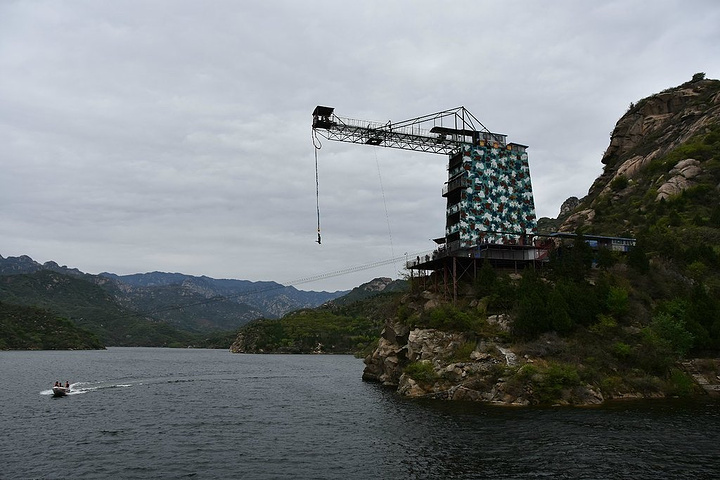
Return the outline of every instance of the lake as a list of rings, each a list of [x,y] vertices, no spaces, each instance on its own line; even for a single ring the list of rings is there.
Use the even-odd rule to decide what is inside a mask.
[[[720,478],[720,401],[706,398],[689,401],[671,400],[616,403],[599,408],[511,408],[462,403],[411,400],[397,397],[392,391],[360,380],[363,362],[351,356],[275,355],[242,355],[220,350],[133,348],[110,348],[105,351],[0,352],[0,367],[6,387],[0,390],[0,418],[3,428],[0,445],[3,469],[0,478],[238,478],[261,479],[550,478],[622,478],[645,479],[670,478]],[[57,380],[73,384],[74,393],[66,397],[52,398],[50,387]]]

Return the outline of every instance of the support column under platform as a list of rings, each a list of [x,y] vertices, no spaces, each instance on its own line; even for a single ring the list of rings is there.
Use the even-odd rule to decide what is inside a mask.
[[[484,262],[489,262],[493,268],[507,270],[518,271],[546,260],[548,256],[548,249],[529,245],[481,244],[471,248],[450,251],[443,249],[439,249],[432,253],[409,261],[406,266],[409,270],[418,272],[418,279],[424,289],[430,289],[457,300],[458,286],[461,282],[473,282]]]

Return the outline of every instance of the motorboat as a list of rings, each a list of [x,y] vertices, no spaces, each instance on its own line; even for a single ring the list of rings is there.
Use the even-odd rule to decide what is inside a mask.
[[[65,396],[69,393],[70,389],[69,387],[58,386],[54,386],[52,389],[53,393],[53,396],[58,397]]]

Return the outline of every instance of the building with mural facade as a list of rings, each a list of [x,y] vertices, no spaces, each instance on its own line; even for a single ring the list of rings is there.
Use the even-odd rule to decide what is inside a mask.
[[[505,144],[505,135],[491,134],[488,139],[479,141],[477,145],[466,145],[449,157],[448,180],[443,189],[443,195],[447,200],[445,241],[447,250],[453,251],[472,248],[486,244],[529,245],[537,230],[537,223],[526,146],[513,143]]]

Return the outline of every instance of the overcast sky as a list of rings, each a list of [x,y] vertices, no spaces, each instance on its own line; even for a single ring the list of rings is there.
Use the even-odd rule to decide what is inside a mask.
[[[395,122],[464,105],[490,130],[508,135],[508,141],[528,145],[537,215],[556,217],[565,198],[585,195],[602,168],[600,161],[615,123],[632,102],[689,80],[698,71],[720,79],[720,3],[715,0],[593,1],[377,1],[49,0],[0,2],[0,256],[28,255],[40,262],[53,261],[91,273],[106,271],[122,274],[156,271],[288,283],[431,250],[445,227],[442,185],[447,179],[446,156],[326,141],[318,153],[322,245],[317,244],[315,160],[311,134],[311,112],[317,104],[335,107],[337,115],[368,120]],[[375,277],[403,275],[403,260],[383,266],[296,285],[303,290],[347,290]]]

